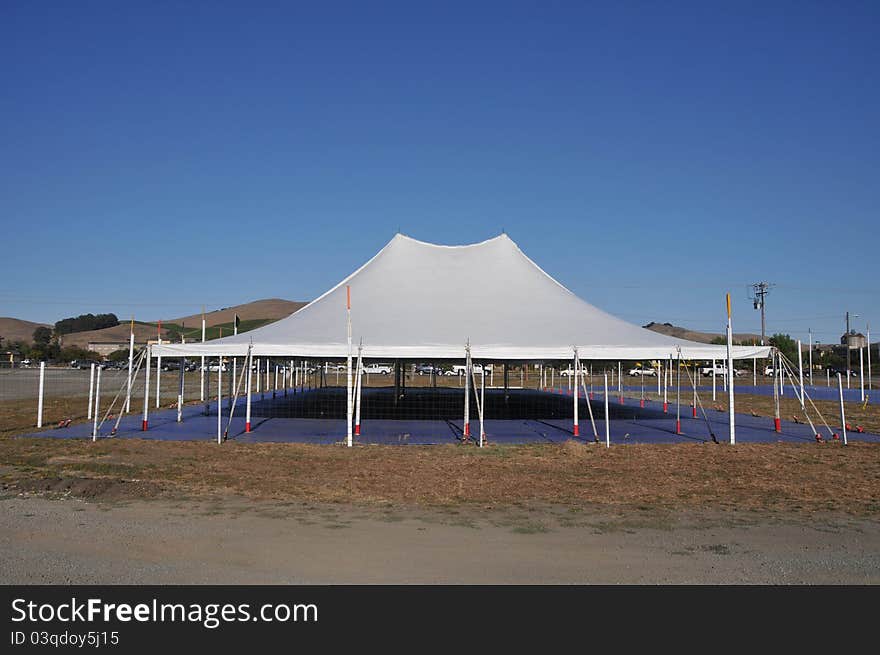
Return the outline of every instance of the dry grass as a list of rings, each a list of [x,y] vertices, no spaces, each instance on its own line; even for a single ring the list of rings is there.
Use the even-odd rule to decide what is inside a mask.
[[[0,439],[1,480],[11,488],[64,490],[102,496],[82,481],[100,481],[110,497],[206,497],[234,495],[257,499],[427,507],[461,505],[496,507],[535,503],[613,508],[626,507],[667,510],[741,510],[803,512],[841,512],[874,518],[880,510],[880,445],[859,443],[845,447],[835,444],[714,446],[700,445],[625,446],[608,449],[576,443],[478,448],[457,446],[431,447],[370,446],[353,448],[296,444],[216,444],[197,442],[106,441],[95,444],[80,440]]]

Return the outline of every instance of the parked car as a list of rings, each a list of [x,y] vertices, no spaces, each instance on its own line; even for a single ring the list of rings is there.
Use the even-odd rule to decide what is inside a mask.
[[[829,370],[831,377],[835,377],[839,373],[843,377],[847,377],[847,373],[846,369],[839,369],[831,368]],[[850,369],[850,377],[858,377],[859,375],[858,370]]]
[[[714,368],[711,364],[701,367],[700,372],[703,376],[710,377],[712,376],[714,371],[715,376],[719,377],[727,375],[727,369],[726,364],[720,363],[715,363]],[[744,371],[735,369],[733,371],[734,376],[737,377],[744,375]]]
[[[466,365],[452,365],[451,369],[444,372],[444,375],[449,376],[460,376],[466,374]],[[478,365],[472,365],[474,373],[481,375],[484,373],[484,368]],[[491,373],[491,365],[485,365],[485,373]]]
[[[415,370],[418,375],[442,375],[443,373],[442,369],[429,364],[418,364]]]
[[[636,367],[628,371],[628,375],[636,377],[641,376],[655,377],[658,375],[657,370],[649,367]]]
[[[393,367],[387,364],[377,364],[373,363],[365,365],[363,369],[363,373],[368,374],[379,374],[384,375],[393,373]]]

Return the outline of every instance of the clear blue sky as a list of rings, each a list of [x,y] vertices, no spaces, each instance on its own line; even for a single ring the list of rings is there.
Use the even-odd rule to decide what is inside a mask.
[[[748,301],[747,284],[765,279],[778,285],[768,298],[769,329],[828,342],[842,334],[844,311],[859,313],[856,329],[871,321],[879,335],[877,234],[880,193],[880,7],[876,2],[818,3],[306,2],[9,2],[0,5],[0,211],[2,217],[0,314],[48,322],[90,310],[156,320],[266,297],[310,300],[363,263],[398,231],[429,241],[467,244],[505,231],[541,266],[582,297],[635,323],[659,320],[720,332],[724,324],[723,293],[732,293],[736,331],[758,330],[758,314]]]

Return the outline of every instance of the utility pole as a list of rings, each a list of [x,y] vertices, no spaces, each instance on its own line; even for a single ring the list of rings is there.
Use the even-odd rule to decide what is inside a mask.
[[[753,302],[754,309],[761,311],[761,346],[765,345],[766,336],[765,319],[765,297],[769,292],[772,284],[767,282],[760,282],[752,285],[753,291],[753,295],[751,299]]]

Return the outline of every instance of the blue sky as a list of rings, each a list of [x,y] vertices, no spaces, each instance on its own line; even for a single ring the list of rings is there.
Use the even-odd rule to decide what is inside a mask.
[[[840,336],[846,309],[880,330],[876,241],[880,192],[880,5],[874,2],[827,3],[345,2],[311,3],[9,2],[0,5],[0,276],[0,314],[48,322],[90,310],[153,321],[266,297],[310,300],[366,261],[399,230],[416,238],[443,243],[476,242],[505,230],[538,264],[584,298],[633,322],[668,321],[698,329],[723,330],[725,291],[733,294],[735,331],[758,330],[759,318],[748,299],[747,285],[763,279],[777,284],[768,298],[768,329],[828,342]]]

